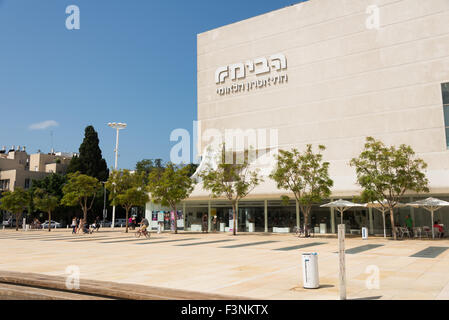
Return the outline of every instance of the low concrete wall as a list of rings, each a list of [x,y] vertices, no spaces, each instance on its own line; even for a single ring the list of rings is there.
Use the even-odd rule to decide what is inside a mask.
[[[244,297],[229,296],[165,288],[140,285],[91,280],[87,279],[80,279],[80,286],[79,290],[69,290],[66,286],[66,278],[61,276],[54,276],[32,273],[22,273],[6,271],[0,271],[0,283],[6,284],[27,286],[44,289],[55,289],[67,292],[83,294],[88,294],[106,298],[133,300],[236,300],[249,299]]]

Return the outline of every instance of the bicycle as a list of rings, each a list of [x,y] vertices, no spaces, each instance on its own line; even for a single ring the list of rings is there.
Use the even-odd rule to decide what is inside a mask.
[[[305,237],[304,227],[303,229],[303,227],[297,228],[299,227],[294,227],[294,231],[296,236],[299,238],[302,236]],[[314,229],[309,227],[308,230],[308,236],[310,237],[314,237]]]
[[[304,231],[303,228],[299,228],[295,226],[294,228],[294,232],[297,237],[301,237],[301,235],[304,235]]]
[[[135,232],[135,236],[136,238],[140,238],[140,236],[145,236],[148,240],[150,237],[150,232],[146,230],[144,231],[143,231],[139,229],[139,230]]]

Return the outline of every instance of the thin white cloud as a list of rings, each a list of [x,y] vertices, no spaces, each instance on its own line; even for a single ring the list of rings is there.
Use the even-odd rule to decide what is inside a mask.
[[[48,128],[51,127],[59,126],[59,123],[53,120],[47,120],[42,122],[31,124],[29,127],[30,130],[43,130]]]

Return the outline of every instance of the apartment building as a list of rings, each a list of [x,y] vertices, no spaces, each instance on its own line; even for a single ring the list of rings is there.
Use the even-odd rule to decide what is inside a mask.
[[[71,159],[76,154],[66,153],[56,153],[53,151],[47,154],[40,152],[32,154],[27,154],[25,147],[13,146],[8,151],[4,146],[0,152],[0,192],[9,190],[12,191],[16,188],[19,187],[26,189],[30,188],[33,180],[38,180],[44,178],[52,173],[64,174],[66,171]]]

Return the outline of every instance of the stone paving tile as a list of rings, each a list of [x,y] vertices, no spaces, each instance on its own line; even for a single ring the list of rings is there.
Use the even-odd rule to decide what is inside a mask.
[[[148,239],[144,237],[140,237],[140,238],[129,239],[123,240],[118,240],[106,241],[106,239],[101,239],[101,241],[99,241],[99,243],[104,244],[124,243],[131,242],[136,242],[142,241],[149,242],[153,239]],[[153,238],[156,239],[161,239],[159,238]]]
[[[178,246],[195,246],[200,245],[211,244],[225,242],[234,241],[234,239],[224,239],[220,240],[217,240],[201,242],[197,242],[191,243],[175,245]]]
[[[135,244],[141,245],[156,244],[160,244],[176,242],[185,241],[194,240],[198,240],[200,239],[192,238],[187,238],[183,239],[177,239],[169,240],[153,241],[142,243],[137,243]],[[154,238],[151,239],[154,240]]]
[[[80,265],[83,279],[91,279],[171,287],[181,289],[237,295],[268,299],[338,299],[337,279],[338,265],[337,244],[336,239],[298,239],[289,235],[249,235],[233,237],[227,234],[162,234],[156,236],[163,238],[150,245],[138,246],[133,234],[126,234],[122,231],[98,233],[110,240],[133,240],[106,246],[97,239],[85,241],[38,241],[41,234],[33,233],[29,239],[34,241],[18,241],[17,236],[29,237],[25,232],[10,237],[10,233],[0,231],[0,270],[64,275],[67,265]],[[412,299],[416,297],[426,299],[449,299],[449,276],[446,271],[449,267],[449,257],[447,251],[433,259],[412,258],[408,256],[430,246],[449,246],[449,240],[436,241],[416,240],[395,242],[376,237],[368,240],[346,239],[347,247],[356,247],[368,244],[381,244],[385,246],[359,254],[347,255],[348,298],[361,298],[379,295],[384,299]],[[326,287],[311,291],[299,288],[302,282],[301,263],[301,253],[310,250],[310,246],[288,251],[272,250],[323,241],[327,243],[312,249],[318,252],[320,283]],[[190,238],[203,242],[230,240],[238,240],[237,245],[268,241],[279,241],[265,245],[238,247],[228,250],[220,248],[215,243],[193,246],[177,246],[163,241],[179,240],[183,241]],[[380,290],[370,290],[366,288],[367,273],[366,268],[371,265],[379,266],[380,273]],[[71,231],[58,231],[53,236],[74,240],[83,239],[80,235],[71,235]],[[49,240],[48,235],[43,232],[41,240]]]
[[[285,247],[274,249],[272,250],[281,251],[288,251],[293,250],[306,248],[318,246],[325,244],[327,243],[323,242],[311,242],[313,243],[309,243]]]
[[[222,246],[218,248],[238,248],[243,247],[256,246],[260,245],[273,243],[277,243],[279,241],[259,241],[261,242],[257,242],[247,243],[239,244],[227,246]]]
[[[66,241],[71,242],[79,242],[94,241],[109,240],[118,239],[122,239],[122,237],[113,238],[109,237],[96,237],[96,238],[78,239],[69,239]]]
[[[447,283],[437,296],[436,299],[440,299],[449,300],[449,283]]]

